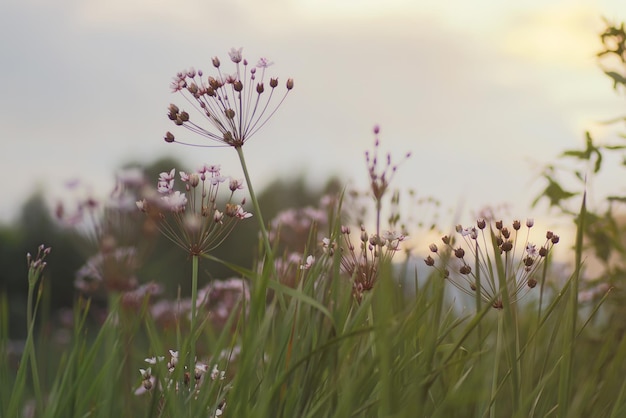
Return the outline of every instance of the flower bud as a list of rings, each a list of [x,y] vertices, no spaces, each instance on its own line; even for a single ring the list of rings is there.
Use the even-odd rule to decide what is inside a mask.
[[[165,142],[171,143],[175,141],[175,137],[174,136],[171,132],[167,131],[164,138]]]
[[[293,89],[294,85],[294,82],[292,78],[289,78],[287,81],[286,86],[288,90],[289,90]]]
[[[220,62],[219,58],[216,56],[217,57],[213,57],[212,60],[213,65],[215,68],[219,68],[221,63]]]

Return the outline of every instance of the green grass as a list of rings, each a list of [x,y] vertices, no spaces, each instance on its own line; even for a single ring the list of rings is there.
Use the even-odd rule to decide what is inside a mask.
[[[232,315],[228,327],[217,333],[201,321],[192,339],[181,325],[177,338],[159,328],[144,310],[130,315],[113,302],[111,312],[100,328],[89,321],[89,301],[77,303],[74,328],[69,344],[56,347],[36,334],[33,320],[21,360],[8,355],[7,320],[2,320],[0,397],[3,417],[20,417],[27,406],[36,410],[34,417],[98,417],[121,416],[150,417],[207,416],[225,401],[223,416],[242,417],[468,417],[621,416],[626,410],[624,375],[626,344],[619,331],[608,329],[579,314],[575,288],[580,269],[576,269],[562,288],[545,294],[542,310],[534,300],[518,305],[514,316],[483,303],[480,310],[460,310],[446,297],[447,283],[436,273],[427,278],[414,277],[415,289],[410,295],[399,281],[390,265],[382,266],[376,286],[358,303],[354,300],[349,279],[341,275],[338,257],[322,256],[304,275],[297,289],[287,287],[267,277],[273,296],[260,322],[253,323],[246,317]],[[227,371],[224,380],[203,379],[195,392],[185,388],[183,369],[179,367],[172,376],[179,389],[161,387],[139,396],[132,393],[141,383],[140,368],[148,368],[143,358],[155,355],[168,356],[168,350],[194,343],[205,356],[240,347],[241,353],[233,360],[216,360],[219,369]],[[157,380],[169,374],[164,361],[152,368]],[[249,278],[253,287],[258,273],[238,267],[239,273]],[[6,303],[2,303],[2,318],[6,318]],[[596,316],[601,308],[589,311]]]

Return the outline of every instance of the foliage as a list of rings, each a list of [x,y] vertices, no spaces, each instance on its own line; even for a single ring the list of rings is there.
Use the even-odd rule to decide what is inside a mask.
[[[594,291],[598,289],[614,288],[617,292],[611,300],[614,308],[608,312],[609,319],[620,323],[626,296],[621,290],[626,284],[626,265],[623,260],[626,256],[626,225],[624,213],[625,194],[619,190],[587,200],[597,202],[594,206],[589,206],[582,216],[572,205],[575,201],[574,197],[582,195],[594,181],[603,181],[607,184],[615,184],[613,179],[626,165],[626,135],[618,132],[616,141],[609,143],[599,143],[590,132],[585,132],[584,147],[566,150],[559,157],[560,165],[551,164],[546,166],[542,175],[547,185],[534,201],[533,205],[546,200],[550,206],[571,219],[576,224],[584,225],[583,233],[584,251],[588,259],[587,264],[600,266],[595,268],[590,267],[585,270],[582,286],[588,289],[589,293],[597,296],[603,292]],[[623,23],[618,25],[606,22],[607,27],[600,37],[604,48],[598,55],[603,72],[611,79],[615,91],[623,94],[626,90],[626,34]],[[607,122],[612,125],[626,122],[626,115]],[[606,166],[616,161],[618,167]]]

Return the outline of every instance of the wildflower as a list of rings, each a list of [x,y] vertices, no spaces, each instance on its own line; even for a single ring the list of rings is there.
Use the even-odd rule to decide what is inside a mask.
[[[360,231],[358,250],[351,240],[349,227],[342,226],[341,230],[343,245],[341,248],[341,265],[342,269],[353,281],[353,294],[357,301],[361,301],[364,293],[372,289],[378,277],[380,267],[385,263],[390,263],[394,255],[399,249],[399,244],[405,237],[405,235],[387,231],[380,237],[376,234],[368,234],[364,226],[362,224]],[[326,239],[323,242],[325,248],[330,248],[331,244],[330,240]]]
[[[215,364],[212,369],[210,377],[212,378],[210,379],[214,381],[217,380],[224,380],[225,376],[225,372],[218,369],[217,364]]]
[[[178,359],[179,355],[178,351],[170,350],[169,351],[170,355],[170,359],[167,364],[167,367],[171,374],[173,372],[175,368],[178,363]]]
[[[496,309],[504,309],[503,291],[507,291],[510,302],[514,303],[523,297],[526,293],[537,285],[534,275],[545,260],[553,245],[558,242],[558,237],[551,232],[547,232],[545,244],[538,250],[536,245],[528,241],[529,231],[534,224],[534,220],[527,220],[525,224],[528,231],[520,238],[522,223],[516,220],[512,224],[512,231],[501,221],[497,221],[485,232],[487,222],[482,218],[477,221],[477,228],[457,226],[456,230],[461,236],[461,246],[452,247],[453,240],[448,236],[441,237],[444,245],[455,257],[448,260],[450,269],[437,267],[444,278],[451,282],[456,288],[469,295],[475,295],[477,291],[482,301],[489,303]],[[435,244],[430,244],[431,252],[441,257],[441,252]],[[426,265],[435,266],[435,259],[429,255],[425,260]],[[519,246],[519,241],[523,242],[523,253],[516,257],[516,250]],[[450,270],[458,272],[451,275]]]
[[[306,260],[306,263],[299,266],[301,270],[306,270],[310,269],[315,260],[315,258],[311,255],[309,255]]]
[[[399,165],[400,164],[392,164],[391,153],[386,155],[384,168],[380,169],[378,165],[379,163],[378,149],[380,141],[379,142],[378,134],[380,130],[378,126],[375,126],[374,131],[376,136],[374,144],[374,149],[373,153],[367,152],[365,153],[366,163],[370,179],[370,188],[375,201],[379,204],[379,203],[387,191],[390,183]],[[411,153],[407,153],[403,161],[410,157]]]
[[[99,252],[89,258],[85,263],[76,273],[74,284],[76,288],[85,293],[92,294],[98,290],[101,286],[110,291],[121,291],[125,292],[133,290],[139,285],[135,273],[139,265],[136,248],[132,247],[112,247],[109,245],[103,245]]]
[[[34,286],[39,279],[47,263],[45,261],[46,256],[51,252],[51,247],[45,247],[42,243],[38,248],[37,254],[34,258],[30,253],[27,253],[28,277],[29,286]]]
[[[234,49],[236,48],[231,48],[231,49],[228,53],[230,58],[232,62],[236,63],[240,63],[242,60],[242,49],[244,48]]]
[[[216,363],[210,372],[207,363],[200,361],[194,361],[191,374],[186,367],[181,381],[175,380],[175,372],[178,362],[178,351],[169,350],[170,355],[170,359],[167,363],[167,372],[165,376],[161,376],[158,382],[152,371],[152,366],[156,365],[165,359],[161,356],[146,358],[145,360],[150,366],[145,369],[141,368],[139,370],[141,377],[141,384],[134,391],[134,395],[141,395],[156,389],[162,392],[167,391],[173,391],[177,393],[181,390],[186,390],[193,393],[193,400],[198,400],[200,397],[200,384],[207,372],[211,380],[219,382],[225,379],[225,371],[219,370]],[[195,385],[190,384],[193,377]],[[228,356],[232,359],[232,354]]]
[[[211,323],[217,329],[223,328],[227,323],[234,311],[236,315],[243,313],[245,314],[244,307],[247,309],[250,297],[249,288],[245,280],[237,278],[233,278],[226,280],[215,280],[211,282],[203,288],[199,290],[197,300],[197,305],[199,309],[203,309],[207,312]]]
[[[181,93],[210,126],[204,126],[187,112],[172,104],[168,107],[168,117],[175,125],[184,127],[193,132],[224,145],[236,147],[240,147],[270,119],[280,106],[293,86],[293,79],[288,79],[285,85],[285,91],[281,98],[275,98],[278,78],[270,78],[269,89],[265,88],[265,70],[273,63],[262,57],[255,66],[250,67],[242,55],[242,48],[232,48],[228,53],[230,59],[235,65],[235,72],[231,74],[222,73],[220,58],[214,57],[212,62],[217,73],[213,76],[203,76],[203,72],[192,69],[180,72],[172,79],[171,88],[173,93]],[[173,133],[169,132],[165,135],[165,142],[178,142]],[[259,77],[257,68],[261,69]]]
[[[197,381],[199,381],[202,377],[208,370],[208,366],[205,364],[200,362],[196,362],[194,369],[194,376]]]
[[[136,202],[137,208],[151,216],[155,221],[160,231],[176,244],[193,255],[198,255],[207,253],[219,245],[230,233],[239,221],[249,218],[253,215],[245,210],[241,204],[232,203],[235,191],[242,188],[238,182],[235,187],[230,187],[230,196],[221,211],[218,205],[219,190],[221,185],[228,178],[221,176],[220,165],[205,165],[193,173],[179,171],[179,177],[184,186],[184,190],[175,190],[175,168],[168,172],[160,173],[157,185],[157,190],[161,195],[160,199],[145,198]]]

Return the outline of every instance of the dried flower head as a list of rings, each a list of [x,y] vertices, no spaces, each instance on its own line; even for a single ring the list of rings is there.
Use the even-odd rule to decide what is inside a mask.
[[[172,104],[168,107],[168,117],[175,125],[184,127],[193,132],[227,146],[240,147],[272,117],[294,86],[292,78],[286,81],[283,94],[277,98],[278,78],[270,78],[267,90],[265,86],[265,71],[272,63],[265,58],[261,58],[256,66],[249,66],[248,61],[242,57],[242,49],[232,48],[228,54],[235,67],[233,73],[222,73],[220,58],[214,57],[211,62],[217,73],[212,76],[207,76],[200,70],[191,69],[179,72],[172,81],[171,88],[174,93],[181,93],[194,108],[196,113],[202,115],[208,126],[196,121],[189,113]],[[166,142],[179,142],[171,132],[167,132],[164,138]],[[203,146],[207,145],[193,144]]]
[[[522,224],[519,220],[513,222],[510,229],[499,220],[485,228],[485,219],[479,219],[477,223],[478,229],[473,227],[465,228],[459,225],[456,229],[461,238],[461,246],[453,247],[451,238],[444,236],[442,241],[450,253],[454,254],[453,258],[441,257],[441,251],[432,251],[434,244],[431,245],[431,252],[436,254],[448,262],[448,266],[438,267],[443,277],[464,293],[475,296],[478,291],[481,301],[491,303],[494,308],[503,309],[506,297],[512,304],[521,298],[538,283],[534,276],[538,269],[544,262],[553,245],[558,242],[558,237],[549,231],[544,243],[540,248],[528,241],[530,230],[535,223],[531,220],[525,221],[526,233],[522,233]],[[435,259],[430,254],[424,261],[429,266],[435,266]],[[458,274],[449,274],[450,270]]]

